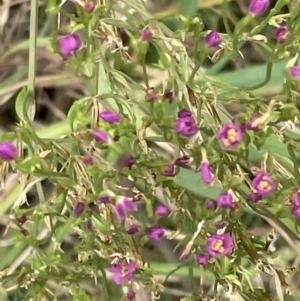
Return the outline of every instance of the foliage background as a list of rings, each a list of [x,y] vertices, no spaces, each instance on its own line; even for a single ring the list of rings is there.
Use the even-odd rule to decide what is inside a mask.
[[[39,12],[36,68],[36,115],[33,124],[38,137],[55,140],[69,134],[70,128],[67,119],[68,112],[74,101],[85,97],[88,93],[87,82],[77,77],[63,61],[61,56],[53,52],[52,44],[53,32],[63,34],[68,30],[70,20],[66,15],[54,16],[45,12],[46,4],[42,1],[39,5]],[[0,133],[15,131],[19,119],[15,112],[15,102],[20,90],[27,85],[28,63],[30,1],[19,1],[3,0],[0,13]],[[197,16],[202,20],[205,29],[214,29],[220,32],[225,32],[224,19],[228,21],[228,26],[233,30],[238,22],[247,12],[248,1],[197,0],[185,1],[154,0],[146,2],[148,12],[174,31],[184,28],[183,14],[186,18]],[[161,244],[145,248],[143,256],[144,261],[148,261],[155,274],[162,280],[173,270],[160,299],[164,301],[176,300],[190,296],[190,292],[199,286],[199,280],[204,281],[207,289],[209,289],[209,272],[204,272],[195,266],[191,267],[183,266],[176,270],[180,263],[178,259],[180,251],[173,253],[174,243],[165,239]],[[18,175],[13,174],[2,179],[1,208],[1,239],[0,243],[1,253],[0,270],[18,271],[20,277],[23,266],[28,266],[32,247],[28,241],[24,242],[18,228],[13,222],[11,216],[16,212],[11,208],[22,189],[18,184]],[[204,60],[203,69],[211,79],[225,80],[233,86],[251,87],[264,81],[269,53],[254,43],[244,43],[240,50],[244,54],[233,59],[225,57],[213,64],[210,60]],[[276,257],[270,253],[277,267],[299,267],[299,257],[280,235],[276,235],[274,242]],[[274,63],[271,77],[267,84],[259,89],[258,94],[263,98],[269,98],[279,94],[285,79],[283,71],[287,63],[286,59]],[[248,231],[262,241],[266,240],[268,235],[274,226],[252,212],[246,212],[242,221],[248,227]],[[125,65],[117,55],[107,52],[107,58],[114,63],[114,68],[123,72],[138,82],[142,82],[143,75],[138,61]],[[153,62],[157,62],[158,55],[154,48],[150,47],[146,59],[150,76],[150,86],[158,86],[167,76],[166,72],[152,67]],[[78,238],[67,226],[60,228],[57,236],[65,253],[71,258]],[[284,160],[290,156],[286,147],[274,138],[266,146],[265,150]],[[2,300],[23,300],[24,287],[19,287],[7,292],[0,285]],[[91,280],[84,280],[82,286],[91,296],[99,296],[94,300],[104,300],[101,286],[95,286]],[[223,102],[219,105],[227,112],[233,115],[246,109],[247,104]],[[26,193],[28,205],[24,204],[21,209],[34,208],[38,203],[38,191],[33,187]],[[260,285],[276,296],[276,288],[272,277],[263,275]],[[183,187],[197,194],[201,189],[186,174],[184,179],[180,182]],[[107,286],[111,300],[120,300],[123,292],[108,281]],[[49,285],[56,292],[58,299],[65,298],[65,291],[63,286],[52,281]],[[183,41],[193,61],[192,47],[195,41],[191,35]],[[272,28],[267,27],[262,33],[275,45]],[[42,185],[46,195],[50,196],[53,186],[47,181],[43,181]],[[64,9],[69,12],[74,12],[75,6],[70,0],[64,4]],[[150,300],[148,295],[143,291],[138,294],[137,300]],[[172,219],[166,219],[166,228],[175,229]],[[130,46],[126,33],[120,32],[124,44]],[[283,223],[291,228],[295,221],[286,218]],[[288,281],[300,282],[299,276],[296,272]],[[286,296],[285,300],[298,300],[300,291],[296,291],[296,297]],[[43,226],[34,225],[30,226],[36,228],[42,236]],[[44,249],[53,247],[53,242],[46,241]],[[255,269],[247,263],[243,263],[245,269]],[[298,138],[297,127],[294,133]],[[49,257],[49,261],[54,259]]]

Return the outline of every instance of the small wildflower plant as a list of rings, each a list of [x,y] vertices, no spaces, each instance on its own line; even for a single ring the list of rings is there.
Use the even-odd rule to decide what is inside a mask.
[[[223,18],[224,27],[217,28],[217,22],[205,22],[205,15],[180,15],[178,30],[171,30],[156,13],[151,14],[143,1],[73,1],[75,11],[66,13],[58,1],[44,1],[46,14],[52,17],[67,14],[68,24],[52,33],[51,53],[84,84],[86,93],[74,101],[61,128],[51,135],[44,135],[34,129],[35,91],[35,62],[31,60],[28,86],[19,93],[15,105],[18,122],[15,132],[4,132],[0,138],[1,187],[5,186],[8,177],[14,175],[18,180],[1,205],[0,213],[6,216],[5,225],[15,244],[11,254],[19,260],[1,268],[1,288],[21,296],[23,300],[169,300],[178,277],[184,278],[178,290],[176,300],[232,300],[238,296],[239,300],[285,300],[285,295],[295,295],[294,301],[299,300],[299,275],[298,266],[289,263],[300,256],[300,169],[299,124],[300,67],[299,57],[300,1],[282,1],[252,0],[243,5],[236,25],[228,15],[230,1],[217,1],[225,14]],[[260,82],[243,86],[221,77],[217,73],[233,61],[244,61],[246,43],[263,53],[267,64],[265,78]],[[276,73],[284,74],[284,83],[275,92],[272,87],[272,67],[279,62],[282,69]],[[282,261],[275,243],[279,235],[292,255],[288,264]],[[256,275],[269,277],[276,287],[263,289],[253,280]],[[30,51],[34,51],[38,33],[33,25],[31,29]],[[39,202],[29,205],[26,194],[33,190],[37,192]],[[267,233],[253,235],[255,228],[267,227]],[[31,12],[37,12],[37,1],[32,1]],[[231,108],[238,105],[238,112]]]

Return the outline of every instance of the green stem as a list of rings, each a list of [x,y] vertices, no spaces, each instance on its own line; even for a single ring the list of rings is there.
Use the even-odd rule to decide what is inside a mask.
[[[202,64],[202,61],[198,61],[195,66],[192,72],[188,81],[190,83],[192,83],[194,79],[194,78],[196,75]]]
[[[243,87],[244,89],[249,90],[255,90],[265,86],[270,80],[271,79],[273,64],[272,62],[268,62],[267,67],[266,73],[266,77],[264,81],[256,85],[249,87]]]
[[[38,13],[38,0],[31,0],[30,11],[30,28],[29,49],[29,60],[28,81],[28,92],[32,93],[34,97],[35,87],[36,65],[36,51],[37,35]]]

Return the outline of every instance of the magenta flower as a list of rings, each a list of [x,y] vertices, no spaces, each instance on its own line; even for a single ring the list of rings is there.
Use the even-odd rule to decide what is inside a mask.
[[[165,96],[166,99],[168,99],[170,104],[173,102],[174,97],[174,93],[171,91],[167,91],[169,92],[166,92],[164,96]]]
[[[222,221],[219,221],[215,223],[215,227],[218,229],[222,229],[228,226],[228,222],[224,221],[220,220]]]
[[[17,222],[21,224],[22,226],[28,219],[27,220],[27,216],[24,215],[20,216],[22,217],[16,218]]]
[[[249,6],[248,10],[252,15],[253,17],[257,17],[261,15],[265,12],[266,12],[269,7],[269,0],[251,0]]]
[[[253,203],[255,203],[261,200],[262,200],[263,196],[260,194],[256,192],[257,193],[253,192],[250,194],[250,198]]]
[[[96,129],[92,131],[92,134],[95,140],[101,142],[108,144],[109,142],[109,137],[107,133],[101,130]]]
[[[149,102],[158,100],[160,96],[156,93],[154,87],[151,87],[146,89],[145,99],[148,103]]]
[[[159,242],[161,237],[164,235],[164,231],[162,227],[160,226],[155,226],[151,228],[148,231],[148,237],[152,242],[157,243]]]
[[[73,56],[75,52],[79,49],[82,43],[80,36],[77,34],[68,34],[64,36],[62,36],[59,40],[59,48],[61,53],[68,57],[69,57]]]
[[[115,283],[119,285],[123,284],[124,282],[128,282],[132,278],[134,273],[136,270],[136,265],[134,261],[130,261],[129,264],[126,264],[126,262],[122,260],[121,260],[116,264],[114,264],[110,267],[110,271],[115,274],[114,275],[113,278]]]
[[[10,142],[7,141],[0,143],[0,159],[8,162],[14,160],[18,157],[17,148]]]
[[[166,206],[160,205],[156,208],[155,213],[155,214],[162,217],[167,215],[168,213],[168,208]]]
[[[300,65],[296,66],[290,67],[290,73],[293,78],[298,79],[300,78]]]
[[[288,32],[287,26],[281,26],[277,27],[274,31],[274,35],[278,43],[282,43],[286,40],[289,35],[289,30]]]
[[[124,159],[123,163],[125,167],[129,167],[127,168],[131,169],[135,162],[133,157],[131,155],[131,157]]]
[[[215,210],[216,208],[216,202],[213,200],[207,200],[205,203],[205,208],[208,210]]]
[[[108,196],[101,196],[100,198],[99,196],[98,202],[104,204],[109,204],[111,202],[111,198]]]
[[[177,114],[178,118],[180,118],[191,117],[192,115],[191,111],[187,109],[184,109],[180,110]]]
[[[128,291],[127,295],[127,299],[131,301],[132,299],[133,301],[135,297],[135,293],[132,289]]]
[[[234,209],[235,207],[235,205],[233,201],[233,197],[231,193],[222,193],[224,194],[220,194],[217,201],[217,206],[221,208],[227,208]]]
[[[165,166],[163,170],[161,172],[162,175],[171,177],[175,176],[175,169],[174,164],[170,164],[170,165]]]
[[[108,111],[104,111],[99,114],[100,118],[104,120],[104,121],[109,123],[111,124],[115,124],[120,122],[122,118],[120,114],[112,112],[107,110]]]
[[[137,211],[137,205],[130,200],[126,197],[124,196],[120,196],[117,201],[115,205],[116,210],[118,214],[121,219],[125,219],[126,217],[126,211]]]
[[[76,218],[80,216],[83,212],[85,208],[85,204],[82,202],[78,202],[74,210],[74,213],[73,213]]]
[[[291,212],[295,217],[300,218],[300,206],[294,205],[292,208]]]
[[[224,127],[220,129],[218,133],[218,137],[221,141],[224,147],[229,148],[234,148],[238,146],[241,143],[242,139],[242,133],[240,129],[235,124],[231,123],[227,123]]]
[[[127,234],[132,235],[133,235],[139,232],[139,230],[137,226],[133,226],[131,227],[127,230]]]
[[[149,28],[145,28],[142,34],[142,38],[141,36],[142,41],[146,41],[147,42],[151,41],[152,37],[153,37],[153,33]]]
[[[206,265],[208,263],[209,257],[207,254],[201,253],[196,256],[196,260],[199,265]]]
[[[93,158],[89,155],[84,155],[83,160],[84,164],[88,166],[93,165]]]
[[[88,222],[87,220],[85,224],[88,231],[92,231],[93,229],[93,225],[91,220],[88,220]]]
[[[184,168],[189,168],[189,164],[191,160],[190,156],[185,155],[181,157],[179,157],[174,161],[174,165],[177,166]]]
[[[95,4],[94,3],[90,1],[91,2],[87,2],[85,5],[85,9],[87,13],[91,13],[93,12],[95,8]]]
[[[276,186],[272,178],[269,173],[264,172],[260,172],[252,181],[252,185],[256,192],[254,192],[262,196],[265,196],[269,194],[275,190],[276,188]]]
[[[218,32],[214,31],[211,31],[210,33],[206,35],[205,42],[206,40],[206,45],[209,47],[214,47],[219,46],[222,42],[222,40]]]
[[[197,133],[198,132],[198,128],[193,118],[194,117],[185,117],[183,118],[178,118],[177,121],[175,129],[176,132],[181,134],[185,136],[191,136]]]
[[[210,171],[210,165],[208,161],[202,161],[201,165],[200,166],[200,172],[202,176],[202,178],[204,182],[204,183],[209,184],[211,183],[213,178],[212,175]]]
[[[296,206],[300,206],[300,187],[298,187],[294,195],[293,200],[293,204]]]
[[[258,131],[261,129],[258,126],[254,127],[253,128],[252,123],[258,118],[258,114],[254,113],[252,114],[251,115],[250,120],[247,122],[243,123],[240,127],[240,128],[242,132],[243,133],[247,131],[251,131],[250,130],[254,131]]]
[[[209,253],[212,257],[218,257],[226,255],[231,252],[233,245],[233,240],[231,236],[227,233],[223,233],[225,234],[213,234],[208,237],[208,242],[207,240],[206,248]]]

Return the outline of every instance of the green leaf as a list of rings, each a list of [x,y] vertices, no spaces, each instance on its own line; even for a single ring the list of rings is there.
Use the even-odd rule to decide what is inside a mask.
[[[180,0],[179,7],[179,12],[184,15],[188,16],[192,16],[193,15],[197,12],[198,6],[198,0],[189,0],[188,2],[185,0]]]
[[[26,87],[24,87],[20,92],[17,97],[15,107],[16,113],[22,122],[26,123],[24,124],[29,124],[29,120],[27,112],[28,106],[29,108],[29,103],[33,100],[33,96],[31,92],[28,91]]]
[[[300,113],[299,112],[299,111],[295,105],[291,103],[287,104],[284,104],[280,109],[280,116],[278,121],[286,121],[291,120]]]
[[[222,191],[222,188],[218,186],[209,186],[204,183],[200,175],[200,173],[195,172],[189,169],[185,169],[181,168],[179,173],[175,178],[175,183],[191,192],[196,195],[200,197],[212,199],[217,199],[217,198]]]

